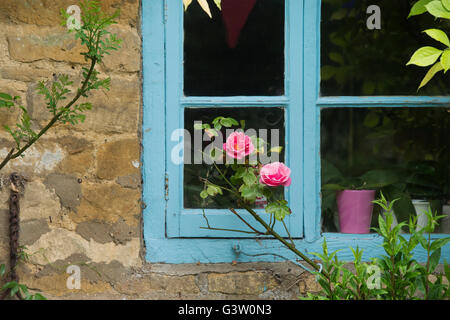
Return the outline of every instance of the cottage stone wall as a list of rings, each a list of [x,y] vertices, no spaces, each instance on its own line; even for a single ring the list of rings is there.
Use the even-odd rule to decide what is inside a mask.
[[[111,76],[111,90],[94,92],[89,99],[95,105],[84,123],[76,126],[59,124],[27,151],[25,157],[11,162],[0,174],[5,177],[14,170],[29,178],[21,203],[21,230],[20,243],[28,248],[29,262],[21,265],[18,273],[22,282],[53,299],[295,299],[304,292],[318,290],[314,278],[292,263],[238,263],[174,265],[145,262],[142,229],[141,174],[140,151],[142,111],[140,5],[139,0],[100,0],[105,11],[112,12],[117,8],[121,9],[120,23],[110,28],[123,39],[122,48],[106,58],[97,68],[102,74]],[[33,125],[39,130],[49,119],[43,100],[36,92],[36,83],[61,73],[68,74],[79,80],[80,71],[84,61],[80,53],[81,46],[60,24],[59,10],[78,3],[74,0],[0,0],[0,91],[20,96],[34,119]],[[8,263],[8,206],[9,188],[4,188],[0,193],[0,263]],[[70,265],[78,265],[81,269],[81,289],[68,289],[66,268]],[[0,128],[0,159],[4,157],[13,141],[4,130]],[[19,114],[0,110],[0,124],[14,125]]]

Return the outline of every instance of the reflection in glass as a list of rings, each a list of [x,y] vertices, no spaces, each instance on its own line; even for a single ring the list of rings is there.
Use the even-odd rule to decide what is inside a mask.
[[[213,181],[220,178],[217,172],[212,165],[206,165],[198,155],[203,152],[207,154],[208,146],[212,143],[207,136],[207,134],[199,130],[194,130],[194,122],[199,122],[211,124],[214,119],[220,116],[233,118],[238,121],[245,120],[245,128],[244,132],[249,136],[254,134],[263,139],[273,147],[282,146],[283,150],[278,156],[280,162],[284,162],[285,154],[284,150],[285,142],[285,115],[284,108],[278,107],[269,107],[224,108],[186,108],[184,122],[186,132],[184,139],[184,179],[183,183],[184,197],[184,208],[216,208],[227,209],[231,207],[236,207],[235,199],[231,198],[225,191],[223,196],[209,197],[206,199],[202,199],[199,193],[203,190],[204,184],[198,177],[211,179]],[[222,128],[221,132],[223,136],[223,141],[231,133],[226,130],[237,130],[241,128],[235,126],[231,128]],[[278,187],[274,192],[279,199],[283,199],[284,195],[284,187]],[[199,133],[202,140],[206,140],[198,145],[193,141]],[[218,167],[225,172],[227,169],[224,163]],[[261,129],[267,129],[267,136],[260,134],[266,132]],[[218,147],[221,148],[222,142],[218,142]]]
[[[321,144],[322,186],[329,184],[349,184],[350,177],[357,184],[363,181],[357,179],[369,172],[382,172],[364,181],[369,184],[372,180],[381,185],[385,185],[381,189],[384,195],[391,201],[396,198],[401,198],[393,205],[397,221],[408,221],[410,216],[418,211],[420,202],[429,202],[434,212],[448,214],[436,232],[450,234],[450,109],[443,108],[330,108],[321,110]],[[322,215],[323,231],[334,232],[338,231],[336,200],[336,191],[322,191]],[[372,222],[372,226],[377,226],[379,207],[375,206]]]
[[[322,0],[321,40],[321,96],[360,96],[383,95],[446,95],[450,93],[450,78],[441,72],[424,88],[417,93],[417,89],[428,69],[416,66],[405,66],[413,53],[421,47],[430,45],[441,48],[440,43],[436,42],[421,31],[432,28],[448,29],[449,23],[443,19],[436,21],[429,13],[407,19],[410,9],[417,0]],[[367,8],[372,5],[377,5],[380,9],[381,29],[370,30],[367,25],[367,21],[372,15],[367,13]]]
[[[275,96],[284,95],[284,0],[222,0],[221,5],[222,10],[218,9],[213,0],[208,0],[212,15],[212,19],[203,11],[197,1],[193,1],[184,14],[184,95],[189,96]]]

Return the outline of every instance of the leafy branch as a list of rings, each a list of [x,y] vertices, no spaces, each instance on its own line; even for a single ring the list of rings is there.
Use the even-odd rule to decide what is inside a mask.
[[[28,287],[24,284],[22,284],[15,280],[7,282],[0,288],[0,293],[2,293],[2,299],[6,298],[6,296],[12,297],[16,296],[19,300],[48,300],[42,294],[38,293],[31,294]],[[18,254],[18,263],[29,262],[29,256],[26,250],[28,249],[24,246],[20,246]],[[0,266],[0,278],[6,278],[10,275],[6,272],[6,267],[3,263]]]
[[[444,45],[443,49],[436,48],[431,46],[422,47],[415,51],[407,65],[416,65],[422,67],[431,67],[426,74],[419,86],[418,90],[426,85],[438,72],[443,71],[446,73],[450,68],[450,41],[448,35],[443,30],[437,29],[428,29],[423,31],[425,33],[430,37]],[[450,19],[450,0],[419,0],[412,7],[408,18],[412,16],[420,15],[427,12],[432,15],[437,19]]]
[[[104,56],[120,47],[121,40],[115,35],[106,30],[110,25],[118,23],[114,20],[119,16],[119,9],[111,15],[107,15],[102,12],[99,1],[95,0],[85,0],[80,3],[82,11],[82,26],[78,29],[69,29],[69,33],[75,32],[75,39],[80,39],[82,44],[86,47],[87,51],[81,53],[90,64],[89,68],[82,67],[82,81],[73,98],[66,104],[61,105],[71,92],[70,87],[73,83],[67,75],[61,75],[49,83],[39,82],[37,92],[44,97],[48,111],[52,116],[51,120],[38,132],[33,131],[31,124],[32,120],[26,108],[19,104],[20,97],[12,97],[5,93],[0,93],[0,108],[10,108],[18,107],[22,112],[20,122],[16,124],[16,128],[5,127],[15,141],[15,146],[10,149],[7,155],[0,164],[0,170],[4,168],[8,162],[20,156],[51,128],[58,122],[65,124],[69,123],[74,125],[85,120],[85,112],[92,109],[92,104],[88,102],[76,104],[81,97],[88,97],[88,93],[93,90],[103,89],[110,90],[110,78],[100,79],[99,72],[95,70],[96,63],[102,62]],[[66,25],[71,16],[61,9],[62,25]]]

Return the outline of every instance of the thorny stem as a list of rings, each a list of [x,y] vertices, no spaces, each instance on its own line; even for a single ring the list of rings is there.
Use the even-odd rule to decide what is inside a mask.
[[[75,97],[49,121],[47,125],[34,137],[24,146],[14,153],[16,147],[13,147],[5,158],[0,164],[0,170],[11,160],[15,159],[21,155],[30,147],[43,135],[57,122],[64,113],[68,111],[73,104],[85,93],[86,87],[89,81],[97,61],[97,57],[91,57],[91,65],[88,73],[83,83],[82,87],[78,91]]]
[[[287,247],[291,251],[300,257],[317,271],[320,271],[321,269],[318,264],[314,262],[309,258],[298,250],[292,242],[292,244],[287,241],[276,232],[251,208],[246,204],[244,200],[241,196],[236,188],[225,176],[215,163],[213,162],[216,169],[222,177],[228,184],[237,198],[242,201],[244,209],[246,209],[253,217],[256,220],[266,229],[268,234],[273,236]],[[321,273],[328,279],[330,279],[330,277],[326,271],[322,269]]]
[[[288,238],[289,238],[292,245],[294,245],[294,243],[289,231],[284,221],[284,220],[285,219],[281,220],[285,230],[287,232],[288,236]]]
[[[233,213],[243,222],[252,230],[256,233],[261,235],[265,235],[265,233],[259,231],[254,228],[244,219],[237,213],[235,209],[231,208],[229,210]]]
[[[428,233],[427,253],[426,276],[427,278],[425,282],[425,299],[428,300],[429,292],[428,276],[430,272],[430,260],[431,242],[431,232]]]

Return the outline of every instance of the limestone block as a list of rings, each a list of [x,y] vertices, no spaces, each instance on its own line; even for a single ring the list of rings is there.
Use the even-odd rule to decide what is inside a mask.
[[[101,146],[97,154],[97,176],[101,179],[106,179],[111,180],[117,177],[130,175],[139,173],[139,143],[137,139],[125,139],[107,143]]]
[[[247,272],[233,272],[222,274],[214,273],[208,274],[208,284],[209,292],[218,292],[226,294],[251,295],[258,295],[268,290],[274,289],[278,284],[276,280],[266,273],[249,271]]]

